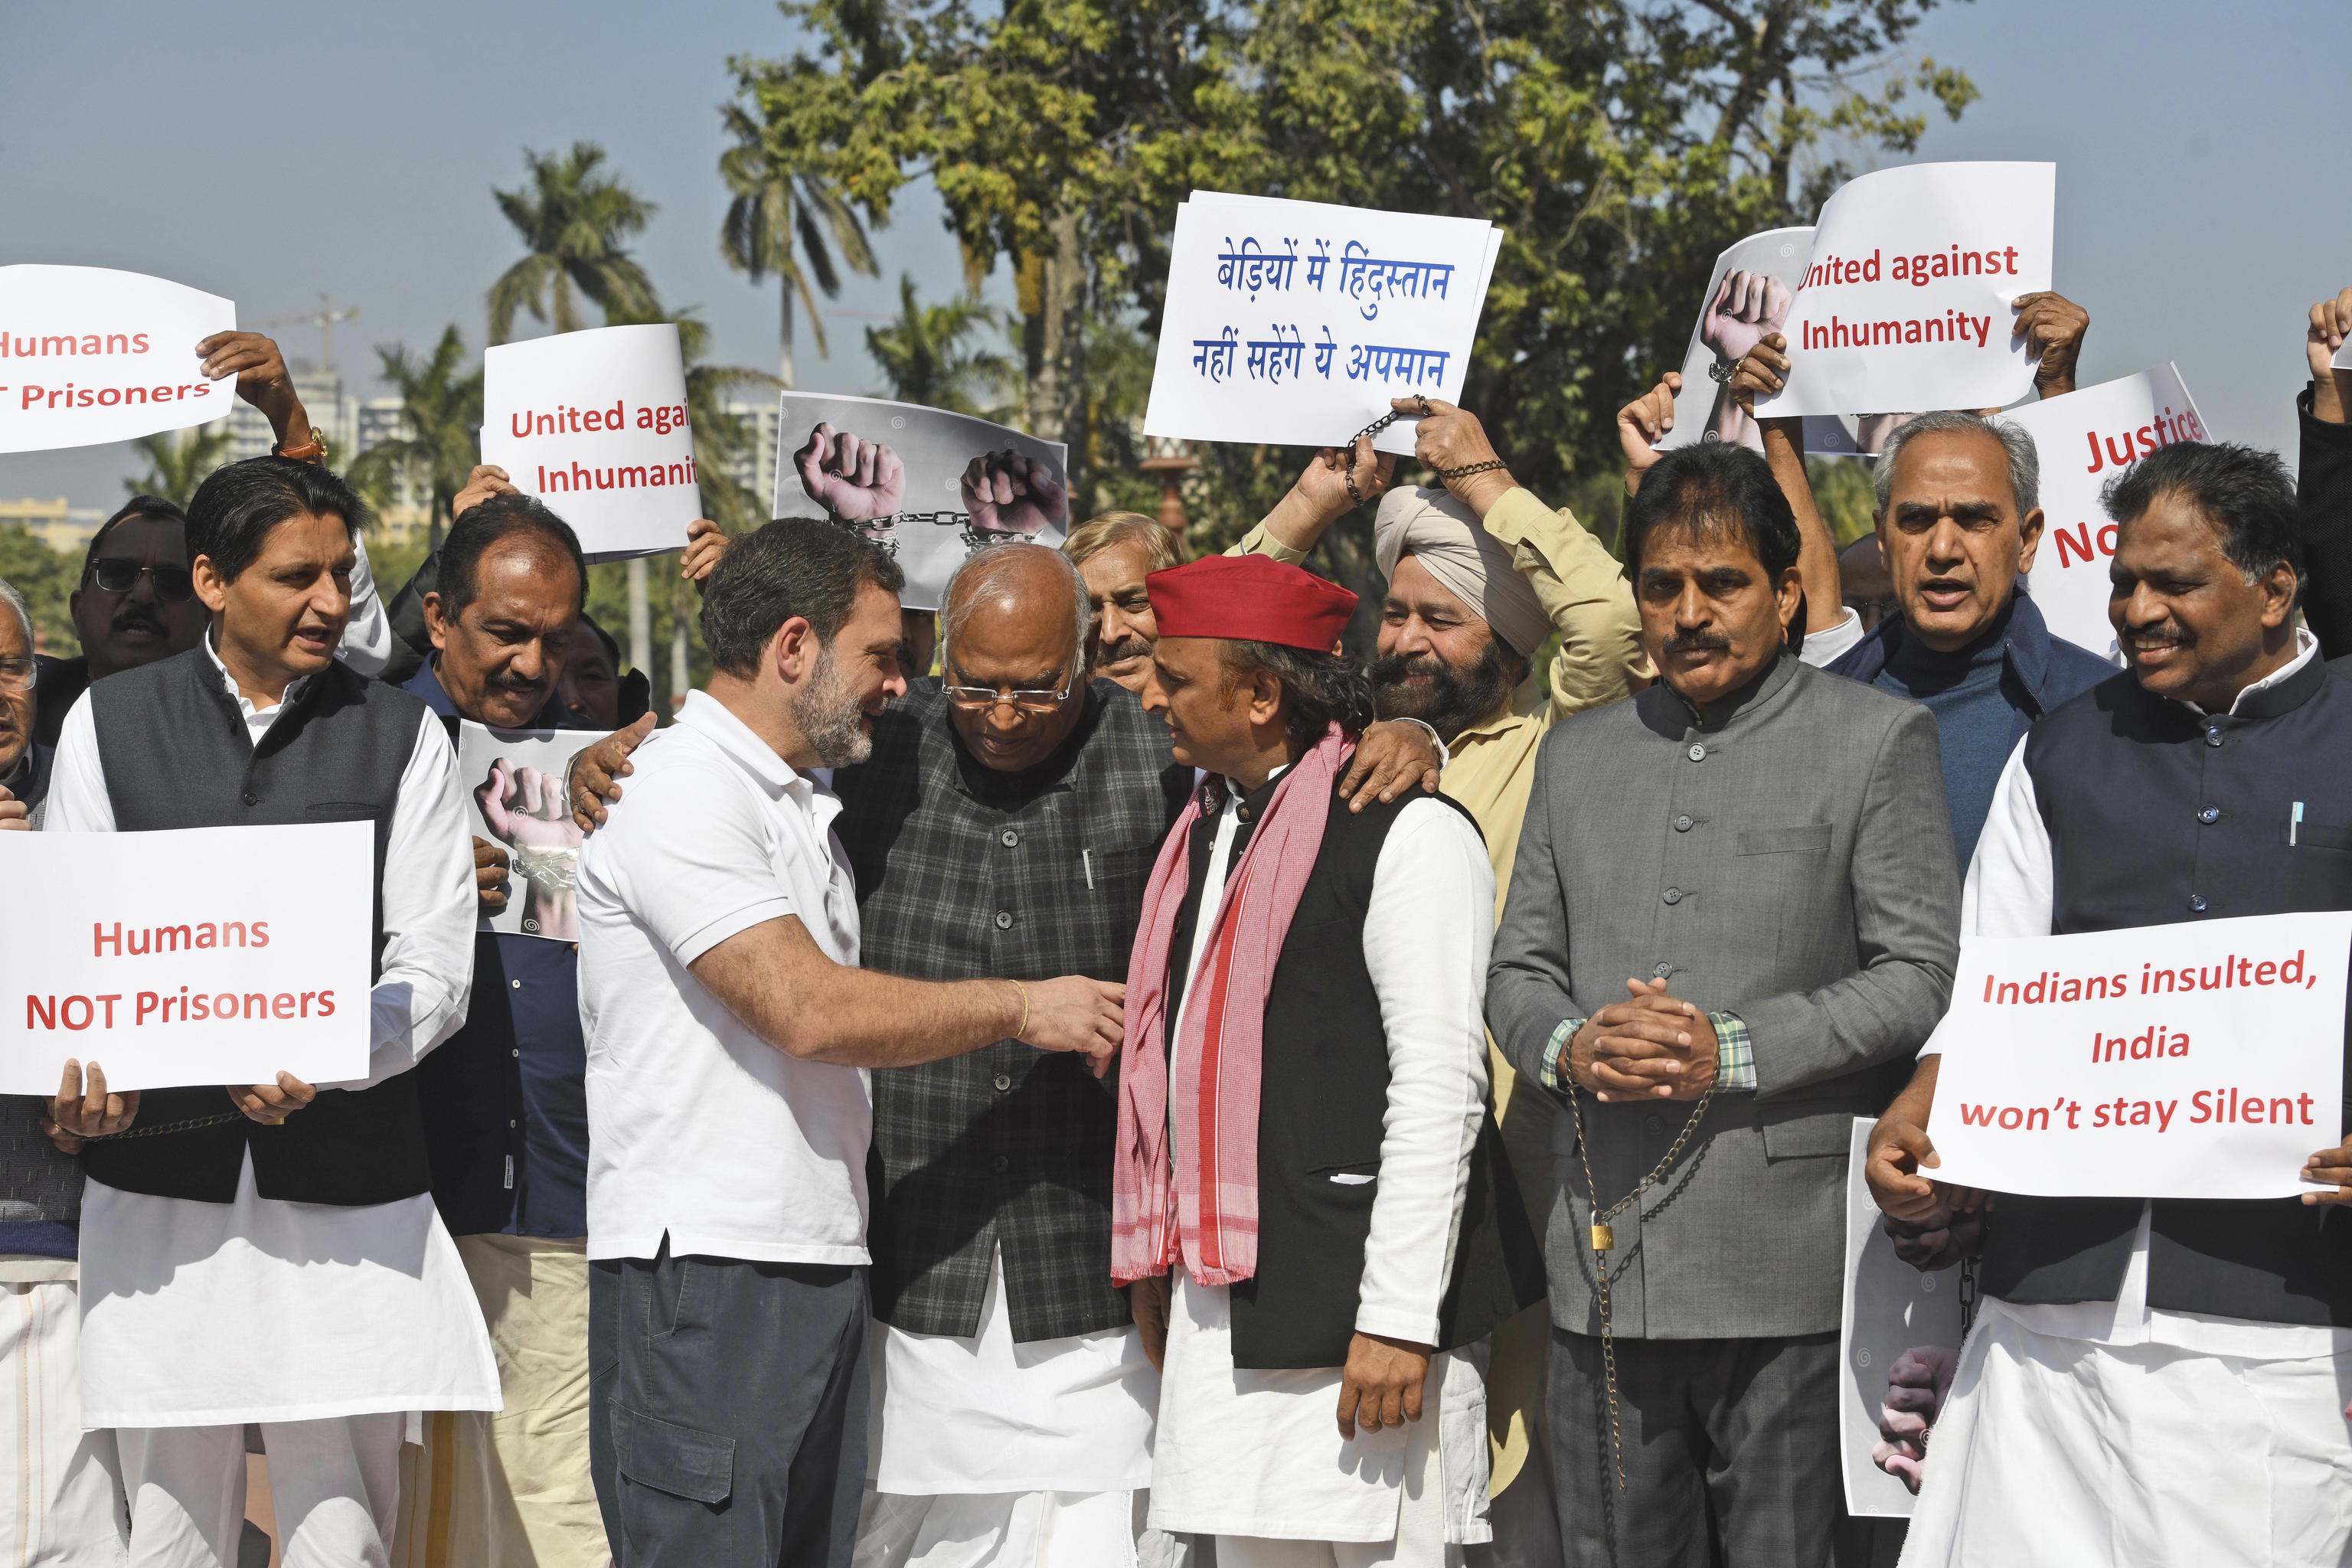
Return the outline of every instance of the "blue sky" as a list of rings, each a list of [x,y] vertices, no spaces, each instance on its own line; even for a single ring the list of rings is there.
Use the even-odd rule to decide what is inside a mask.
[[[793,37],[768,0],[637,5],[614,0],[405,0],[397,6],[285,8],[238,0],[184,5],[13,0],[0,36],[0,260],[96,264],[158,273],[236,299],[243,321],[310,309],[321,289],[362,313],[335,336],[345,374],[373,367],[373,344],[427,344],[452,321],[479,347],[485,289],[519,250],[488,191],[521,181],[521,151],[591,138],[660,210],[639,251],[667,301],[701,308],[721,360],[766,367],[774,360],[776,295],[723,267],[715,238],[726,199],[715,174],[730,53],[785,53]],[[2084,383],[2175,360],[2216,434],[2294,452],[2291,397],[2303,380],[2300,324],[2310,301],[2352,280],[2352,204],[2342,181],[2343,84],[2352,19],[2339,0],[2277,0],[2221,12],[2181,1],[1980,0],[1939,8],[1906,47],[1969,70],[1984,95],[1959,122],[1931,127],[1921,157],[2051,159],[2059,163],[2055,283],[2091,311]],[[933,202],[917,196],[877,237],[885,277],[852,282],[829,321],[834,356],[821,361],[803,330],[800,384],[815,390],[873,391],[861,330],[892,307],[900,270],[935,300],[958,287],[956,254]],[[0,497],[68,495],[77,506],[113,506],[131,464],[122,447],[0,456]],[[315,329],[278,329],[290,354],[316,356]]]

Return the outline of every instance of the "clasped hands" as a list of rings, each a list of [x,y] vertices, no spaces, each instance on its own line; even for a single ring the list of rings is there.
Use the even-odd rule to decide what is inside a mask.
[[[1712,1020],[1693,1004],[1666,994],[1666,979],[1628,979],[1629,1000],[1606,1005],[1581,1025],[1571,1038],[1568,1067],[1575,1083],[1605,1103],[1636,1100],[1696,1100],[1715,1085],[1719,1047]]]

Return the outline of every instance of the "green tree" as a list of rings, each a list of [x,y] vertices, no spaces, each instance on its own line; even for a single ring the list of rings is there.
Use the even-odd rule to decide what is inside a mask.
[[[912,277],[901,274],[898,315],[886,326],[866,329],[866,348],[898,400],[970,415],[995,411],[996,395],[1015,381],[1016,370],[1009,356],[972,341],[981,334],[1002,330],[999,312],[969,295],[935,305],[920,304]]]
[[[595,143],[576,141],[564,155],[525,151],[529,185],[518,191],[492,191],[499,208],[522,239],[529,253],[498,278],[488,296],[490,342],[499,344],[509,341],[516,314],[521,310],[561,332],[582,328],[578,300],[593,301],[610,319],[647,320],[660,310],[650,279],[623,241],[643,231],[656,209],[614,175],[599,172],[606,154]]]
[[[1070,441],[1077,494],[1093,502],[1125,478],[1094,471],[1095,426],[1134,414],[1092,394],[1089,322],[1156,332],[1175,205],[1196,186],[1490,219],[1506,227],[1465,390],[1520,477],[1544,493],[1567,495],[1575,479],[1615,468],[1614,410],[1681,353],[1712,258],[1730,238],[1809,216],[1857,154],[1912,152],[1933,109],[1956,117],[1976,93],[1962,73],[1901,52],[1932,0],[1490,0],[1465,5],[1398,5],[1391,0],[1014,0],[982,8],[955,0],[783,0],[812,47],[784,60],[735,60],[739,100],[759,111],[763,158],[836,187],[877,225],[908,182],[931,181],[973,275],[1011,258],[1022,319],[1028,425]],[[1223,446],[1202,450],[1204,543],[1244,529],[1303,461],[1303,454]],[[1361,555],[1370,520],[1357,517],[1332,546]]]
[[[731,268],[745,272],[755,285],[772,273],[780,282],[780,384],[793,386],[795,301],[806,311],[821,356],[829,351],[814,293],[837,298],[843,267],[867,276],[879,275],[869,240],[858,214],[835,187],[808,174],[789,170],[762,156],[765,127],[740,101],[722,108],[723,121],[736,143],[721,155],[718,168],[731,198],[720,230],[720,254]]]
[[[224,420],[183,430],[151,434],[139,438],[133,445],[147,465],[142,475],[123,481],[127,495],[155,494],[184,509],[201,482],[226,461],[233,441],[227,422]]]
[[[416,357],[403,344],[378,347],[382,378],[394,388],[404,402],[404,433],[372,447],[350,463],[346,477],[381,509],[397,483],[403,480],[429,497],[428,548],[437,549],[455,499],[477,461],[483,405],[483,374],[479,367],[466,368],[467,354],[459,328],[452,323],[427,356]]]
[[[79,582],[81,561],[79,553],[69,554],[51,549],[40,536],[20,524],[0,525],[0,581],[5,581],[22,595],[34,616],[37,651],[68,658],[78,650],[78,639],[70,621],[69,598]]]

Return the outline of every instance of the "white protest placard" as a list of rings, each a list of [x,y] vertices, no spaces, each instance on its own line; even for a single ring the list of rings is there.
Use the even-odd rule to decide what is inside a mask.
[[[1867,1141],[1874,1122],[1862,1117],[1853,1126],[1846,1188],[1846,1262],[1841,1334],[1840,1441],[1847,1512],[1858,1517],[1911,1517],[1916,1498],[1901,1479],[1880,1468],[1874,1459],[1891,1369],[1908,1351],[1956,1352],[1962,1338],[1958,1266],[1932,1271],[1915,1268],[1900,1259],[1864,1179]]]
[[[2168,363],[2136,374],[2019,407],[2003,416],[2033,436],[2040,461],[2040,501],[2045,515],[2044,530],[2026,584],[2037,607],[2056,634],[2111,659],[2118,656],[2109,615],[2109,562],[2115,552],[2118,528],[2102,503],[2102,491],[2112,479],[2147,456],[2173,442],[2208,440],[2206,429],[2175,366]]]
[[[134,439],[145,435],[199,425],[226,416],[235,403],[234,379],[208,380],[194,345],[213,334],[236,330],[234,302],[155,277],[101,268],[21,264],[0,267],[0,452],[29,451]]]
[[[1675,399],[1675,424],[1653,446],[1662,451],[1703,442],[1729,441],[1760,452],[1762,436],[1754,419],[1730,398],[1727,373],[1762,337],[1783,331],[1794,292],[1805,275],[1813,231],[1809,226],[1769,230],[1737,241],[1718,256],[1702,296],[1681,371],[1683,384]],[[1809,456],[1862,456],[1850,416],[1812,416],[1804,420],[1805,450]]]
[[[866,534],[890,553],[907,577],[899,597],[905,609],[938,609],[949,577],[972,551],[998,542],[1032,542],[1058,548],[1069,530],[1066,443],[1046,441],[979,417],[887,400],[788,391],[782,394],[773,510],[775,518],[820,515]]]
[[[0,900],[0,1093],[54,1095],[67,1059],[102,1064],[111,1089],[271,1081],[281,1069],[316,1085],[366,1077],[371,1047],[373,828],[367,821],[129,833],[0,833],[0,886],[39,890],[39,896]]]
[[[1822,207],[1804,278],[1792,300],[1785,327],[1793,365],[1783,391],[1759,401],[1759,413],[1821,415],[2003,406],[2031,391],[2034,361],[2022,339],[2012,339],[2012,300],[2051,287],[2055,164],[2043,163],[1957,163],[1911,165],[1863,175],[1840,188]]]
[[[1927,1049],[1943,1052],[1929,1131],[1940,1160],[1937,1180],[1994,1191],[2045,1195],[2259,1200],[2310,1191],[2297,1174],[2309,1153],[2339,1142],[2347,954],[2352,952],[2352,910],[2239,918],[2039,938],[1963,938],[1951,1005]],[[2294,823],[2246,824],[2242,829],[2294,838]]]
[[[1501,231],[1487,222],[1196,191],[1178,210],[1155,371],[1143,426],[1147,436],[1295,445],[1337,445],[1391,410],[1391,398],[1414,394],[1458,401]],[[1415,421],[1408,417],[1376,437],[1378,449],[1409,455]]]
[[[677,331],[671,323],[584,329],[486,350],[481,460],[504,468],[519,489],[541,499],[572,527],[592,560],[682,550],[686,526],[702,514]]]
[[[572,819],[563,782],[572,758],[598,737],[580,731],[495,731],[471,721],[460,721],[457,750],[459,775],[467,790],[473,834],[509,851],[510,869],[507,907],[488,920],[495,931],[563,942],[577,942],[576,889],[578,855],[583,836]]]

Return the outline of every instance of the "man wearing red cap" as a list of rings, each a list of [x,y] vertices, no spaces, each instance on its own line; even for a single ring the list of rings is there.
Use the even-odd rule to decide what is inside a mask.
[[[1215,1536],[1219,1568],[1348,1568],[1458,1563],[1461,1545],[1488,1539],[1482,1339],[1542,1289],[1533,1237],[1486,1109],[1487,1075],[1479,988],[1492,938],[1494,872],[1469,816],[1443,795],[1333,809],[1349,755],[1373,707],[1366,677],[1336,648],[1356,596],[1295,566],[1244,555],[1211,558],[1148,579],[1160,631],[1142,702],[1167,723],[1177,759],[1207,773],[1157,858],[1130,966],[1114,1172],[1113,1277],[1138,1285],[1139,1318],[1164,1363],[1150,1521],[1158,1530]],[[1141,1300],[1169,1293],[1164,1342]]]

